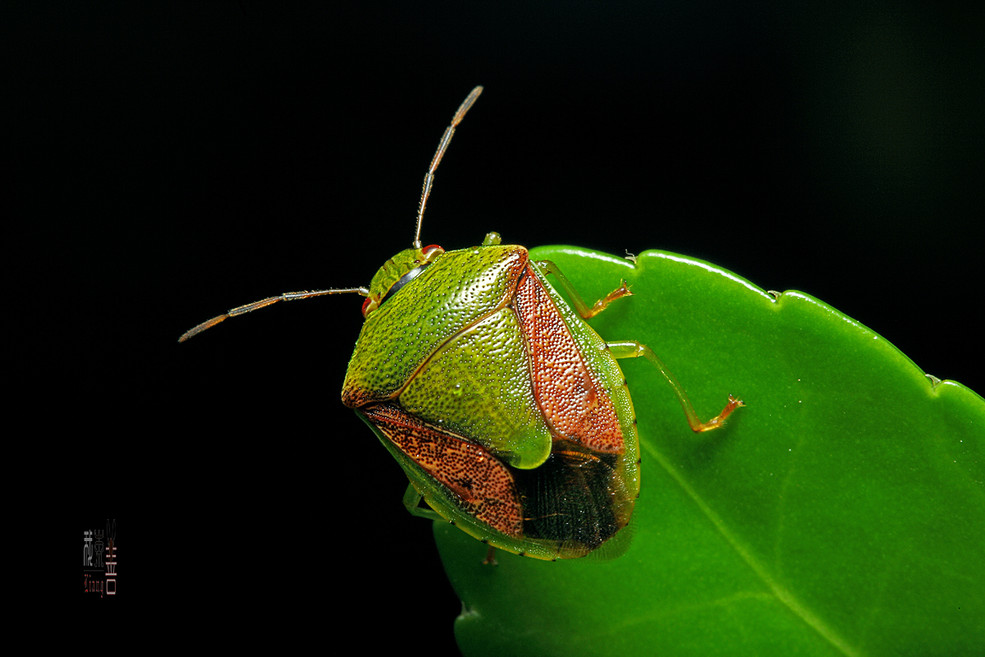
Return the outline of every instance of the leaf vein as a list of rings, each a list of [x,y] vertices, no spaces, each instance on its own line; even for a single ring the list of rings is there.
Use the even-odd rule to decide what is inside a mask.
[[[757,559],[743,542],[729,530],[722,518],[716,514],[684,477],[649,441],[641,439],[640,444],[676,482],[730,546],[750,568],[776,598],[804,623],[846,656],[861,657],[863,653],[833,630],[815,613],[795,597],[793,593],[776,581],[766,567]]]

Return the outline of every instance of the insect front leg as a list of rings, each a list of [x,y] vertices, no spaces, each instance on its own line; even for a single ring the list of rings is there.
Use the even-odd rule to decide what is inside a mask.
[[[442,520],[443,518],[435,511],[427,506],[420,506],[423,496],[411,482],[408,486],[403,497],[403,504],[411,515],[432,520]]]
[[[643,357],[656,367],[671,386],[683,409],[689,425],[694,432],[702,432],[720,428],[726,419],[735,409],[745,405],[741,400],[729,395],[727,404],[719,414],[707,421],[701,420],[689,399],[684,389],[669,370],[652,349],[645,345],[635,341],[619,341],[607,343],[612,355],[618,359]]]
[[[411,515],[431,520],[445,520],[437,512],[426,506],[421,506],[423,496],[413,484],[409,484],[403,497],[403,504]],[[495,557],[495,548],[490,545],[482,564],[496,566],[498,563]]]
[[[599,300],[591,308],[587,305],[570,281],[553,261],[543,260],[535,263],[543,274],[553,276],[559,285],[570,298],[576,310],[583,319],[590,319],[604,310],[613,300],[633,295],[625,281],[620,281],[620,286]]]

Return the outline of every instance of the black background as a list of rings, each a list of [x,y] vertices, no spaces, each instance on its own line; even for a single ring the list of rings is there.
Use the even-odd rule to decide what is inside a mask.
[[[175,340],[185,329],[232,306],[289,290],[366,284],[381,262],[410,243],[422,177],[447,120],[474,84],[487,88],[457,134],[437,177],[421,240],[455,248],[476,244],[489,229],[521,244],[570,243],[615,253],[660,248],[710,260],[768,289],[807,291],[876,330],[929,372],[983,390],[981,346],[983,99],[982,12],[943,11],[938,3],[867,3],[517,3],[459,6],[453,3],[209,3],[9,3],[4,10],[5,119],[2,167],[9,295],[5,323],[14,334],[4,356],[14,389],[9,417],[28,420],[12,444],[30,449],[16,462],[35,472],[30,515],[54,534],[56,575],[44,595],[79,601],[84,628],[106,627],[120,619],[150,645],[203,641],[232,647],[334,645],[354,638],[369,650],[393,638],[443,654],[454,652],[450,627],[459,607],[435,556],[429,523],[407,516],[400,503],[405,478],[364,425],[339,403],[340,382],[361,322],[359,297],[328,298],[271,309],[227,323],[179,347]],[[109,602],[80,594],[82,530],[118,518],[119,595]]]

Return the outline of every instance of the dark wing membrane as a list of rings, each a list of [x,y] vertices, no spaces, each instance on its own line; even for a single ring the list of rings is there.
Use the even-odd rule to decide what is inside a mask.
[[[527,538],[555,542],[562,552],[584,548],[584,552],[595,550],[626,524],[625,516],[613,508],[613,499],[621,497],[613,494],[613,486],[622,480],[618,472],[620,456],[612,454],[592,454],[573,449],[565,451],[557,444],[555,450],[546,462],[538,468],[527,471],[514,471],[516,486],[524,500],[525,523],[524,531]]]

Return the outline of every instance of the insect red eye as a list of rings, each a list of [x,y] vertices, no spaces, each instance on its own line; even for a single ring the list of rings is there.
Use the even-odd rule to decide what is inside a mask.
[[[426,246],[422,250],[423,256],[430,256],[434,251],[439,250],[443,251],[443,248],[441,246],[434,244]]]
[[[371,297],[367,297],[364,301],[362,305],[362,313],[365,317],[371,310],[375,309],[376,305],[374,301]]]

